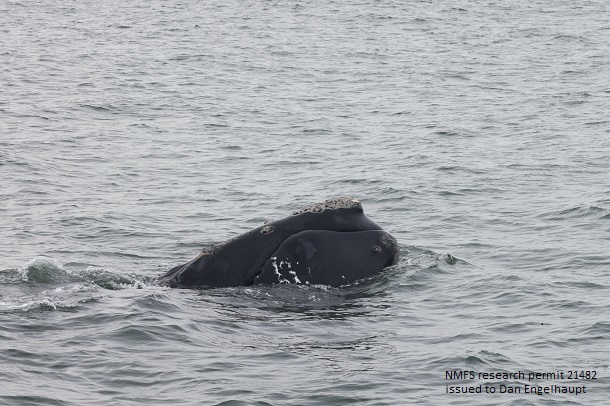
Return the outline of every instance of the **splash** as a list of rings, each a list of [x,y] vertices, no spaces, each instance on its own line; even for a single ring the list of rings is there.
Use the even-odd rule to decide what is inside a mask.
[[[54,258],[43,256],[38,256],[26,262],[19,270],[22,280],[31,283],[58,283],[74,281],[74,277],[68,273],[60,262]]]

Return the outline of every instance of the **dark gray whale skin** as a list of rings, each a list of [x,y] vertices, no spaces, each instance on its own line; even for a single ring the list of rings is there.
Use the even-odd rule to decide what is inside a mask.
[[[302,283],[339,285],[348,283],[367,276],[395,263],[398,258],[398,247],[394,238],[382,230],[380,226],[365,215],[361,203],[353,198],[338,198],[310,205],[286,218],[271,222],[225,242],[204,249],[196,258],[185,264],[174,267],[159,279],[160,283],[171,287],[184,288],[201,288],[246,286],[258,283],[296,283],[294,278],[273,280],[269,261],[280,248],[276,256],[284,254],[289,255],[294,243],[290,238],[304,232],[308,232],[305,236],[316,244],[316,249],[324,255],[316,255],[315,264],[321,271],[316,273],[316,278],[303,279]],[[363,260],[363,264],[348,273],[342,272],[345,278],[321,277],[324,272],[341,272],[336,268],[350,263],[341,260],[355,255],[355,251],[364,249],[379,255],[374,255],[375,261]],[[385,236],[384,243],[383,252],[375,253],[375,245],[382,247],[383,243],[380,239]],[[357,234],[369,231],[377,231],[383,233],[378,235]],[[318,231],[331,231],[335,234],[322,234],[316,239]],[[382,257],[388,259],[379,262]]]
[[[261,271],[255,278],[254,283],[274,284],[279,283],[317,284],[333,286],[340,286],[353,281],[375,275],[388,266],[393,264],[396,259],[396,240],[388,233],[382,230],[373,230],[349,232],[343,232],[320,230],[308,230],[296,234],[285,240],[265,263]]]

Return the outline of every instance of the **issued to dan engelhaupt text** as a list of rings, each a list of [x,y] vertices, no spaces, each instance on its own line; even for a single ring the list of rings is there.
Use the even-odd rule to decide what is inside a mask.
[[[567,370],[545,371],[516,371],[512,372],[461,370],[445,370],[445,377],[446,385],[445,392],[452,395],[473,394],[509,394],[555,395],[557,394],[578,396],[587,394],[589,384],[600,378],[596,370]]]

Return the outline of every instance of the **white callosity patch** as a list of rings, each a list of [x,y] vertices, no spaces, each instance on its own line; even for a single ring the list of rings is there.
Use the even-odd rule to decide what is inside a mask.
[[[290,283],[290,281],[284,278],[284,277],[280,271],[280,269],[285,262],[284,261],[280,261],[279,266],[277,262],[277,257],[273,257],[271,258],[272,262],[272,266],[274,267],[274,271],[278,277],[279,284],[280,283]]]
[[[294,278],[294,282],[297,283],[301,283],[301,282],[297,275],[296,276],[296,272],[292,270],[289,271],[289,272]]]
[[[299,284],[302,283],[293,269],[292,271],[292,265],[289,261],[285,260],[280,260],[278,264],[278,257],[271,257],[271,263],[274,269],[274,271],[278,278],[278,282],[282,284],[283,283],[288,283],[286,284],[295,283]],[[287,276],[282,273],[283,270],[288,270],[288,273],[293,277],[293,282],[290,281]]]

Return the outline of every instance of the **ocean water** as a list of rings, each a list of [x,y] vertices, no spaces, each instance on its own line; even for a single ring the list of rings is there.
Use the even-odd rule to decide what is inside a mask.
[[[610,4],[604,0],[548,1],[243,1],[7,1],[0,8],[0,404],[13,405],[398,405],[606,405],[610,385]],[[401,261],[375,278],[339,288],[288,285],[181,291],[156,285],[155,277],[197,255],[201,248],[232,237],[318,200],[345,195],[360,199],[366,213],[400,241]],[[555,385],[575,393],[543,393]],[[463,387],[476,393],[454,393]]]

